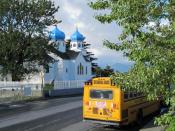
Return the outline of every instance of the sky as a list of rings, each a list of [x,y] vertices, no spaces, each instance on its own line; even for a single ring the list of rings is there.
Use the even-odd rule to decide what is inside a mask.
[[[99,66],[106,67],[104,66],[109,65],[111,66],[116,65],[117,62],[121,65],[129,65],[130,63],[127,58],[123,56],[122,52],[119,52],[113,51],[103,46],[103,41],[105,40],[109,40],[112,42],[116,42],[118,41],[118,37],[121,33],[122,32],[122,28],[118,26],[118,25],[114,23],[110,24],[102,24],[94,18],[96,11],[92,10],[87,4],[89,0],[52,0],[56,3],[54,4],[60,7],[58,11],[55,15],[56,20],[61,20],[62,22],[57,25],[59,29],[65,33],[66,37],[66,39],[70,38],[71,34],[75,31],[76,27],[77,26],[80,32],[86,37],[85,41],[91,44],[91,50],[95,55],[95,57],[99,59],[95,62],[97,62]],[[55,27],[51,27],[50,29],[51,29]]]

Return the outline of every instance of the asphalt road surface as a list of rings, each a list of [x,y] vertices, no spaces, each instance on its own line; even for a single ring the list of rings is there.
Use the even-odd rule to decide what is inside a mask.
[[[81,115],[81,107],[67,111],[63,112],[62,112],[48,116],[43,118],[39,118],[28,122],[21,123],[7,127],[0,129],[2,131],[56,131],[61,129],[67,126],[75,123],[81,121],[81,118],[82,120],[80,113]]]
[[[45,100],[39,101],[20,104],[11,105],[6,109],[0,110],[0,131],[115,131],[137,131],[140,129],[137,125],[132,126],[128,126],[120,128],[95,124],[92,123],[82,122],[82,97],[69,97],[67,98],[58,98],[49,100]],[[147,122],[149,119],[145,121]]]

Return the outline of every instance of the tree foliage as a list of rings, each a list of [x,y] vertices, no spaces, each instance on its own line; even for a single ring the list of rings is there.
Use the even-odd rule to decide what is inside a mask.
[[[39,71],[39,67],[42,65],[44,68],[48,68],[48,63],[53,62],[53,58],[49,57],[48,52],[54,52],[54,44],[48,44],[49,38],[48,40],[48,35],[46,32],[47,27],[58,22],[54,17],[54,13],[58,11],[58,7],[55,7],[54,3],[50,0],[1,0],[0,3],[0,58],[1,74],[5,75],[8,74],[12,74],[12,80],[20,80],[24,78],[26,74],[28,74]]]
[[[108,65],[103,69],[102,68],[98,66],[95,68],[94,69],[94,73],[97,75],[95,76],[104,77],[109,77],[114,74],[114,70]]]
[[[171,105],[168,113],[157,119],[157,124],[169,125],[168,130],[175,130],[174,119],[175,119],[173,114],[175,107],[175,1],[173,0],[113,0],[97,0],[89,3],[90,7],[96,10],[101,11],[94,17],[102,23],[109,23],[114,22],[123,28],[123,32],[119,37],[119,39],[122,44],[112,43],[108,40],[104,41],[104,45],[108,47],[117,51],[123,51],[125,56],[127,56],[130,60],[135,62],[133,66],[128,73],[123,74],[121,73],[117,73],[112,77],[115,81],[117,83],[130,89],[142,91],[146,94],[148,94],[148,98],[152,99],[156,99],[160,95],[162,95],[164,100]]]

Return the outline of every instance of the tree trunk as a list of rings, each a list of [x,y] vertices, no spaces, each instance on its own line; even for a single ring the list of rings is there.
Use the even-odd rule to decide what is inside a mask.
[[[12,71],[12,75],[11,73],[12,77],[12,81],[20,81],[22,79],[18,76],[20,75]]]

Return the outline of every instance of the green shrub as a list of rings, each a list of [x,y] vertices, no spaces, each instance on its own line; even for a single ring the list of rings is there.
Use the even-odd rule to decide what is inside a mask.
[[[42,89],[45,91],[52,90],[54,86],[54,84],[45,84],[44,88]]]

